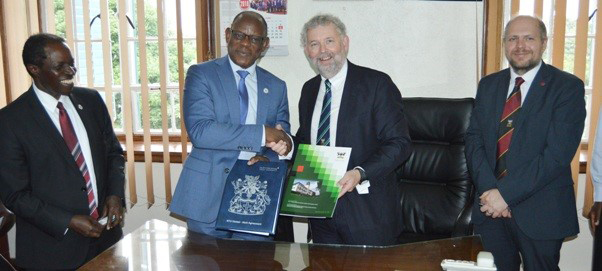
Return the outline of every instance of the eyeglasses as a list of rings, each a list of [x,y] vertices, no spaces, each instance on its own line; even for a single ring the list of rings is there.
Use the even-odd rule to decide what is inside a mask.
[[[251,44],[255,45],[259,45],[268,37],[264,37],[252,35],[248,35],[239,31],[231,29],[230,30],[231,36],[237,41],[242,41],[246,38],[248,37]]]

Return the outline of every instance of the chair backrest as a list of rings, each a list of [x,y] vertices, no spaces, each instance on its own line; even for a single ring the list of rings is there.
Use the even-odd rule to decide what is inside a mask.
[[[470,219],[470,214],[474,193],[472,184],[467,167],[464,152],[464,137],[468,126],[474,98],[453,99],[443,98],[403,98],[404,112],[408,122],[409,132],[412,139],[413,151],[409,159],[396,170],[402,195],[401,203],[402,207],[402,234],[398,237],[400,243],[430,240],[471,234]]]

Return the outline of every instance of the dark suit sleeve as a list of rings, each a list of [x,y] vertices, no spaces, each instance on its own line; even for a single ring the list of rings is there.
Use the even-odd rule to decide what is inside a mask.
[[[18,218],[22,218],[33,224],[40,229],[60,240],[64,235],[73,214],[53,205],[48,204],[32,194],[28,161],[22,144],[24,143],[11,127],[9,118],[5,115],[0,120],[0,163],[1,167],[0,172],[0,194],[5,205],[16,214]]]
[[[399,90],[388,75],[379,76],[375,84],[375,96],[373,107],[372,125],[376,133],[378,144],[375,151],[359,165],[351,165],[354,166],[360,166],[365,170],[367,177],[371,180],[382,180],[404,161],[408,158],[411,153],[411,141],[405,117],[403,112],[401,95]]]
[[[106,178],[107,186],[107,196],[113,195],[123,199],[125,198],[125,187],[124,164],[125,162],[123,154],[123,150],[114,132],[111,119],[105,104],[99,94],[97,93],[98,100],[99,100],[102,113],[102,120],[100,130],[102,131],[103,139],[105,142],[107,150],[107,180]]]
[[[555,98],[551,122],[545,138],[545,146],[540,154],[529,162],[522,164],[512,171],[498,183],[498,188],[505,201],[511,206],[519,203],[551,183],[563,172],[570,163],[574,156],[581,139],[586,115],[584,95],[584,86],[582,81],[576,78],[557,77],[559,95],[551,97]]]
[[[465,136],[465,153],[467,164],[475,186],[479,195],[490,189],[496,188],[497,179],[494,175],[494,172],[487,160],[487,156],[485,151],[484,134],[483,128],[478,118],[483,116],[487,107],[493,106],[493,98],[484,100],[487,94],[483,94],[490,83],[488,85],[486,77],[479,84],[476,96],[475,103],[470,119],[470,123]]]

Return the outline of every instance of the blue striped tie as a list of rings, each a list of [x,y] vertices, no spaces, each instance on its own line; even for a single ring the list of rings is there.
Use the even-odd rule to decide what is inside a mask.
[[[241,124],[246,124],[246,121],[248,109],[248,94],[245,82],[245,79],[249,72],[244,70],[238,70],[237,72],[240,76],[241,77],[238,84],[238,90],[240,98],[240,120]]]
[[[332,99],[331,88],[331,84],[329,80],[325,80],[325,85],[326,89],[324,97],[323,102],[318,129],[317,145],[330,146],[330,125],[331,103]]]

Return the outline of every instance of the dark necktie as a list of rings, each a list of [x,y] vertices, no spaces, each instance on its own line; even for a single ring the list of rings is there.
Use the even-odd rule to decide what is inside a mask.
[[[325,93],[321,112],[319,125],[318,128],[317,145],[321,145],[328,146],[330,145],[330,128],[329,130],[330,125],[331,103],[332,99],[331,88],[331,84],[329,80],[325,80]]]
[[[238,85],[238,89],[240,100],[240,120],[241,124],[246,124],[246,121],[248,109],[248,94],[245,82],[245,79],[249,72],[244,70],[237,71],[237,72],[241,78],[240,79]]]
[[[498,129],[499,138],[497,142],[497,159],[495,173],[498,180],[507,175],[506,154],[509,148],[514,129],[514,122],[520,111],[521,105],[521,96],[520,87],[524,80],[521,76],[515,79],[515,85],[509,97],[507,98],[502,115],[499,125],[499,131]]]
[[[85,181],[89,207],[90,211],[90,215],[93,219],[97,220],[99,216],[97,208],[97,204],[95,199],[89,172],[83,155],[81,147],[79,143],[71,121],[62,103],[60,102],[56,105],[59,110],[59,120],[63,137],[66,144],[75,160],[77,165],[81,172]]]

